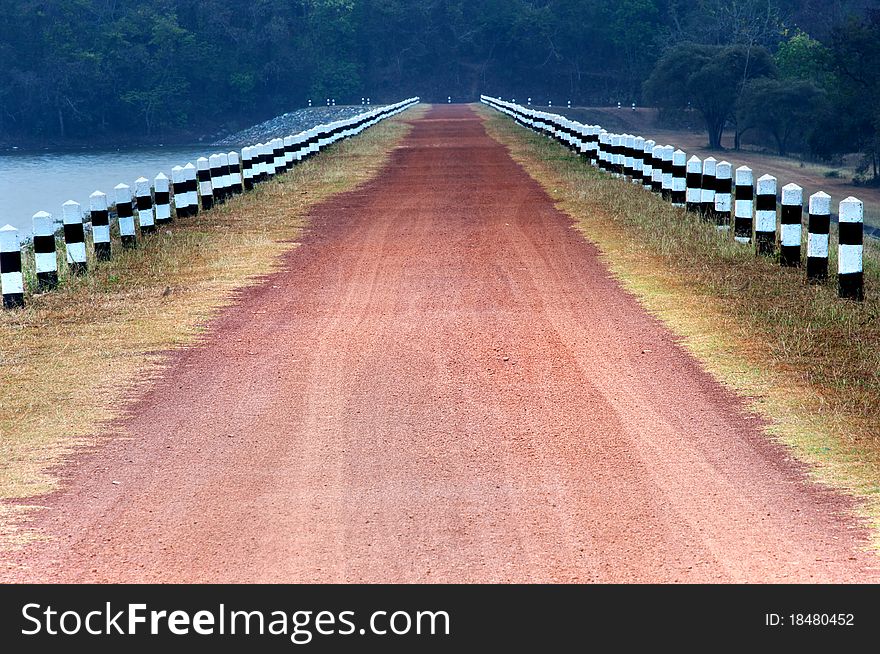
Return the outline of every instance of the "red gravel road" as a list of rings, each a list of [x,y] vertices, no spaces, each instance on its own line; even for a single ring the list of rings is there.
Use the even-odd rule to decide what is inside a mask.
[[[170,368],[120,423],[127,433],[68,464],[62,490],[48,497],[32,525],[49,539],[1,557],[3,579],[40,581],[533,582],[878,581],[877,558],[865,552],[867,531],[850,516],[846,498],[813,485],[780,447],[769,444],[757,420],[675,343],[674,337],[622,290],[567,218],[485,130],[470,107],[441,105],[422,117],[376,181],[317,207],[303,246],[287,255],[285,266],[223,313],[199,347],[170,355]]]

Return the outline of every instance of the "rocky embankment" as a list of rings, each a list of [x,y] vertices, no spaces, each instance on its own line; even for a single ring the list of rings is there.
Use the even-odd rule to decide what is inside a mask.
[[[378,106],[345,105],[347,106],[317,107],[306,108],[283,114],[264,122],[242,130],[216,141],[215,145],[231,145],[250,144],[277,137],[282,137],[298,133],[313,126],[355,116]]]

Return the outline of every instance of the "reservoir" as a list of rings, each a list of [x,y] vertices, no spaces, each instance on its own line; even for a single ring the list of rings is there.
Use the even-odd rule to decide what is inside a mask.
[[[96,190],[106,193],[113,202],[113,188],[121,182],[133,187],[136,178],[143,176],[151,180],[160,172],[171,178],[171,167],[197,161],[198,157],[234,149],[229,146],[203,145],[101,150],[17,151],[0,153],[0,226],[10,224],[19,229],[23,238],[30,235],[32,215],[38,211],[47,211],[60,221],[62,204],[69,199],[80,203],[84,212],[88,211],[90,194]]]

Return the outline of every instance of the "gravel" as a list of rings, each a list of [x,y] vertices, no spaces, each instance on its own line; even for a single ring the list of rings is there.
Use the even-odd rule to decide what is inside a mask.
[[[283,114],[264,122],[227,136],[215,142],[214,145],[236,145],[251,144],[272,138],[292,135],[317,125],[355,116],[368,110],[377,108],[382,105],[372,105],[368,107],[359,105],[327,106],[306,108]]]

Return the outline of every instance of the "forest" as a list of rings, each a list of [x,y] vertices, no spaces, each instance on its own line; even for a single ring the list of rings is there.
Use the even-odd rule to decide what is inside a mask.
[[[0,142],[8,144],[108,138],[163,138],[238,127],[314,102],[359,103],[363,96],[380,103],[418,94],[427,101],[474,101],[480,93],[591,105],[646,103],[660,107],[668,120],[684,110],[698,112],[705,123],[710,144],[718,146],[720,130],[733,130],[738,137],[753,128],[767,132],[780,152],[799,152],[810,157],[830,157],[842,151],[861,151],[874,160],[880,133],[880,13],[870,0],[153,0],[0,0]]]

